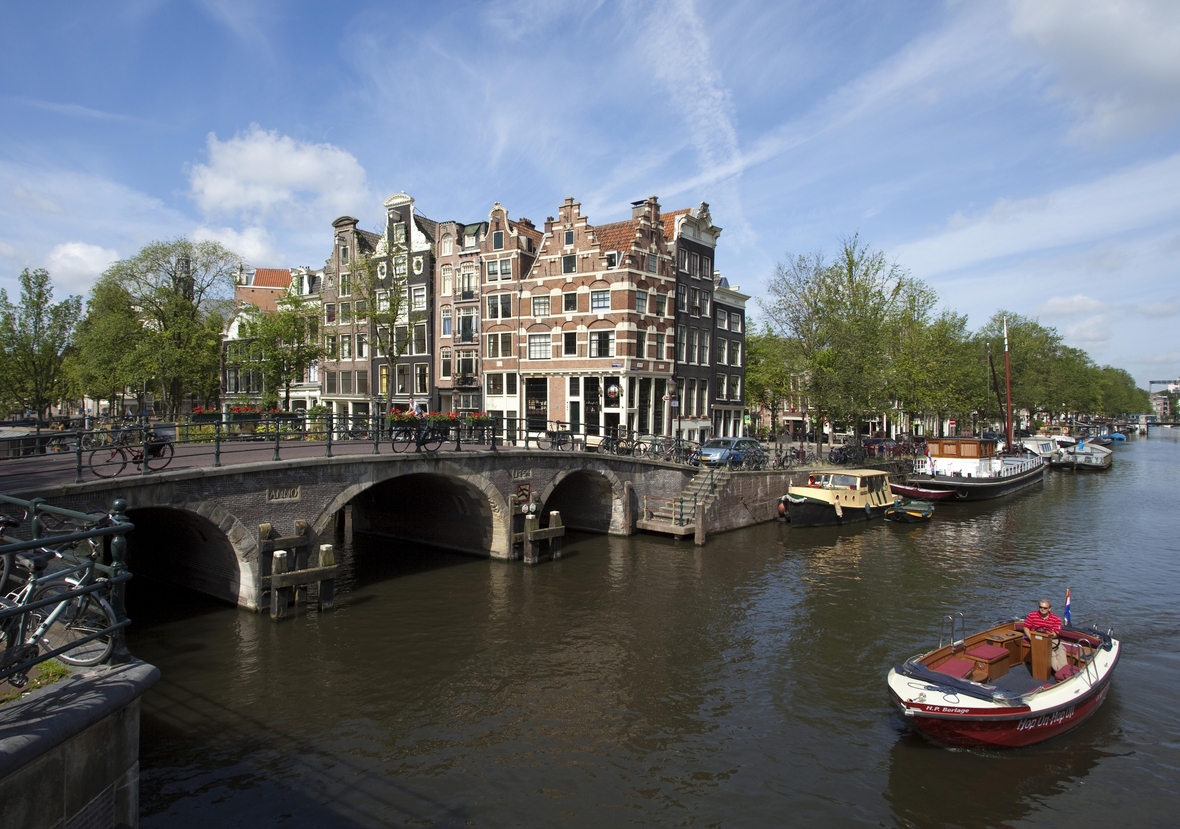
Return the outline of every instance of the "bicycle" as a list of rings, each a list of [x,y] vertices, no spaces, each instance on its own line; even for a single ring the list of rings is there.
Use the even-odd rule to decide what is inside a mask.
[[[114,442],[91,450],[88,455],[87,462],[89,468],[98,477],[106,478],[118,476],[125,468],[129,460],[138,468],[146,465],[147,471],[160,471],[169,465],[174,455],[174,446],[172,441],[165,437],[156,435],[149,427],[140,445],[131,444],[130,430],[121,430]]]
[[[572,432],[558,428],[559,429],[546,430],[538,435],[535,440],[538,448],[544,450],[553,449],[559,451],[572,451],[574,444],[574,436]]]
[[[634,442],[624,434],[607,434],[599,444],[597,450],[599,454],[631,455],[634,450]]]
[[[397,424],[392,427],[391,444],[393,451],[398,453],[405,452],[412,446],[430,451],[434,451],[438,449],[446,438],[449,430],[444,427],[422,425],[418,424]]]

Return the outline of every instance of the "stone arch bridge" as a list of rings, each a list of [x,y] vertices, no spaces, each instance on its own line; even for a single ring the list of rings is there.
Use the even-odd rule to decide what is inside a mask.
[[[53,504],[81,511],[108,509],[116,498],[124,498],[136,529],[129,537],[129,563],[133,570],[147,574],[166,561],[166,579],[254,610],[262,606],[264,583],[270,564],[260,539],[259,524],[271,524],[281,536],[304,526],[313,546],[334,536],[334,523],[348,506],[354,530],[500,559],[516,558],[512,537],[521,501],[537,500],[543,521],[552,509],[561,513],[565,527],[621,535],[632,534],[645,497],[678,498],[698,470],[657,461],[545,451],[503,452],[472,451],[405,455],[341,456],[174,470],[136,478],[120,478],[21,492],[21,497],[43,496]],[[711,532],[772,518],[774,501],[788,486],[787,473],[726,473],[732,510],[715,500],[708,505]]]

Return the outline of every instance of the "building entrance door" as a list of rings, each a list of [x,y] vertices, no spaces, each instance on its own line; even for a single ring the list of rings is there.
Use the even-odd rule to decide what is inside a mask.
[[[548,395],[548,378],[526,378],[525,385],[526,428],[530,431],[544,431],[547,427]]]

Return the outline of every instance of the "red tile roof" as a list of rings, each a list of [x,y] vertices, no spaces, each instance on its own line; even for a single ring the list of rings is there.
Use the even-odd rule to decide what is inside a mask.
[[[543,233],[530,224],[529,225],[523,224],[517,221],[509,220],[508,224],[519,233],[521,233],[533,239],[534,244],[539,243],[543,237]]]
[[[276,288],[285,289],[290,285],[291,279],[290,271],[286,269],[256,268],[252,287],[261,288]]]
[[[632,219],[625,221],[602,225],[594,226],[593,229],[602,251],[624,251],[632,248],[638,226],[637,220]]]

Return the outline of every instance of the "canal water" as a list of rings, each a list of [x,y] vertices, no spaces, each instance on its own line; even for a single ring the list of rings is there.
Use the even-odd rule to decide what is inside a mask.
[[[1109,473],[1048,472],[1043,486],[998,502],[940,507],[928,525],[796,530],[778,522],[716,536],[703,548],[661,537],[574,537],[571,558],[533,568],[387,544],[357,544],[345,553],[349,585],[336,611],[278,623],[166,587],[136,584],[130,645],[136,655],[161,667],[162,680],[142,701],[141,800],[143,827],[647,825],[769,827],[788,825],[959,826],[1173,825],[1180,796],[1180,562],[1180,434],[1162,431],[1119,447]],[[938,643],[940,617],[964,611],[970,628],[1029,611],[1044,596],[1060,611],[1067,585],[1073,590],[1074,623],[1113,626],[1125,650],[1106,703],[1089,722],[1050,743],[1014,751],[946,750],[912,733],[888,699],[884,676],[891,665]]]

